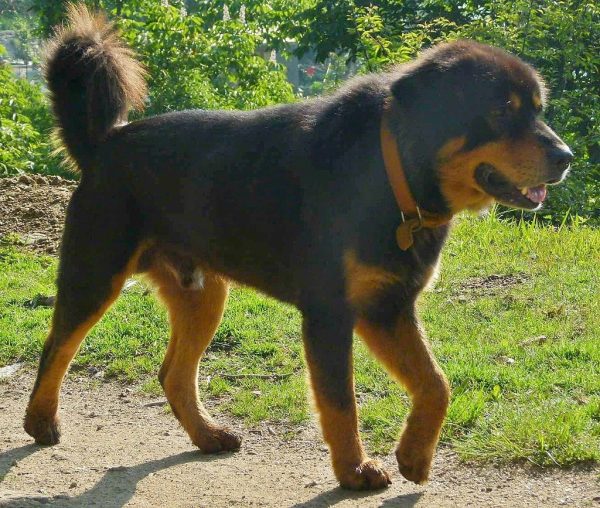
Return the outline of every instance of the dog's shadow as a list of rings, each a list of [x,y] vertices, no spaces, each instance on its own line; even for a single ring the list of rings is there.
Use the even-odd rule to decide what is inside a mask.
[[[14,508],[28,506],[37,506],[41,504],[65,507],[77,507],[99,505],[108,508],[121,508],[131,500],[139,482],[152,473],[190,462],[205,462],[222,459],[225,454],[214,456],[203,455],[197,451],[189,451],[128,467],[112,468],[106,471],[103,477],[90,489],[77,496],[71,497],[63,495],[49,497],[33,493],[14,496],[0,501],[0,506],[4,508]],[[312,508],[333,506],[344,500],[355,500],[360,504],[360,500],[371,497],[373,492],[353,492],[337,487],[318,494],[305,502],[296,504],[291,508]],[[38,445],[28,444],[0,454],[0,486],[9,471],[21,461],[42,448]],[[411,493],[384,500],[381,506],[403,508],[414,507],[423,493]]]
[[[305,502],[295,504],[290,508],[324,508],[334,506],[343,501],[348,500],[356,501],[357,507],[362,504],[359,500],[370,498],[375,494],[371,491],[365,491],[359,492],[347,490],[340,487],[336,487],[321,493],[311,499]],[[410,508],[416,505],[423,494],[422,492],[406,494],[397,496],[398,497],[383,500],[379,506],[393,508]]]
[[[0,453],[0,485],[1,485],[5,477],[11,468],[16,465],[20,461],[31,455],[41,448],[37,445],[31,443],[17,448]]]
[[[0,499],[0,506],[14,508],[26,506],[36,506],[41,503],[54,506],[77,507],[100,505],[107,508],[119,508],[125,505],[133,496],[140,481],[152,473],[175,466],[191,462],[205,462],[222,458],[224,454],[220,456],[210,456],[203,455],[198,451],[187,451],[172,456],[143,463],[129,467],[122,467],[109,469],[95,486],[86,492],[74,497],[62,496],[47,497],[36,494],[13,497],[4,501]],[[41,447],[31,444],[10,451],[0,455],[0,483],[11,467]]]

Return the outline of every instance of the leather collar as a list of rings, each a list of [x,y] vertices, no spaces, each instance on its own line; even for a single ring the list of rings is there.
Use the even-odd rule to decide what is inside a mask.
[[[392,188],[401,216],[402,221],[396,231],[396,238],[399,248],[405,252],[414,244],[413,233],[423,228],[435,228],[450,222],[452,214],[441,215],[429,212],[419,207],[412,194],[404,172],[395,136],[390,128],[388,117],[394,101],[390,101],[385,104],[381,121],[380,132],[381,149],[389,183]]]

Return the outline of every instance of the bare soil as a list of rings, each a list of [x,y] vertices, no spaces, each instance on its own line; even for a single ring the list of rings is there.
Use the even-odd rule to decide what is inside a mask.
[[[22,175],[14,178],[0,179],[0,240],[9,235],[33,251],[44,254],[54,254],[58,252],[68,200],[77,183],[71,180],[66,180],[56,176],[45,177],[40,175]]]
[[[62,443],[53,447],[38,447],[22,430],[22,419],[34,373],[23,368],[0,380],[0,507],[32,507],[44,505],[72,507],[173,506],[216,507],[242,506],[257,507],[422,507],[454,506],[492,507],[565,506],[600,507],[600,468],[596,466],[561,470],[541,470],[532,466],[480,466],[462,463],[449,449],[439,449],[429,485],[417,486],[402,479],[396,468],[392,454],[380,458],[393,476],[393,485],[383,492],[355,493],[339,489],[332,474],[327,453],[315,425],[294,427],[266,425],[245,428],[240,421],[215,416],[243,433],[244,443],[240,452],[205,457],[197,451],[162,402],[136,393],[129,387],[71,374],[64,387],[61,409],[63,433]],[[75,184],[57,177],[22,177],[0,180],[0,237],[17,233],[27,247],[37,252],[53,254],[57,252],[66,204]],[[486,284],[498,285],[499,281],[476,281],[470,290]],[[501,280],[499,285],[523,282]]]

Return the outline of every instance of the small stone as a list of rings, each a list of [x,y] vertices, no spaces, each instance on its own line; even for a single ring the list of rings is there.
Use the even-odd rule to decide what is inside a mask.
[[[507,356],[506,356],[503,355],[498,357],[498,361],[499,361],[507,365],[511,365],[515,364],[515,359]]]
[[[17,363],[2,367],[0,369],[0,378],[7,378],[12,376],[25,364],[21,363]]]
[[[160,400],[151,402],[150,402],[143,404],[143,407],[161,407],[167,405],[168,401],[165,399]]]
[[[44,233],[30,232],[32,233],[24,234],[22,238],[25,245],[30,246],[41,243],[47,239],[47,237]]]
[[[76,481],[75,481],[71,482],[71,483],[69,487],[71,489],[76,488],[78,485]]]
[[[36,182],[29,176],[27,175],[21,175],[18,180],[19,183],[22,183],[27,185],[31,185]]]
[[[313,480],[304,485],[305,488],[309,488],[317,486],[317,482]]]

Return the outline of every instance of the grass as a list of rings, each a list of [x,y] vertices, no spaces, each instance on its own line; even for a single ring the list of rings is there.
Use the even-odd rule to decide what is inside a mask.
[[[508,225],[491,215],[484,219],[468,218],[459,221],[444,252],[441,276],[433,289],[422,296],[420,310],[434,350],[453,386],[453,397],[442,439],[466,459],[505,461],[527,460],[543,465],[566,465],[600,459],[600,301],[597,294],[600,284],[600,231],[578,225],[556,229],[523,223]],[[265,420],[301,423],[310,418],[305,386],[299,315],[295,310],[244,288],[234,288],[224,320],[202,364],[200,380],[203,396],[217,400],[219,409],[240,417],[251,423]],[[155,376],[163,355],[168,333],[164,309],[149,294],[143,282],[130,286],[85,342],[73,365],[74,369],[96,368],[121,381],[139,383],[147,393],[161,393]],[[24,253],[11,245],[0,246],[0,365],[17,361],[36,362],[51,316],[48,308],[32,308],[26,303],[39,294],[52,294],[56,260]],[[356,341],[356,381],[362,428],[372,450],[385,453],[392,447],[409,407],[408,398]]]

